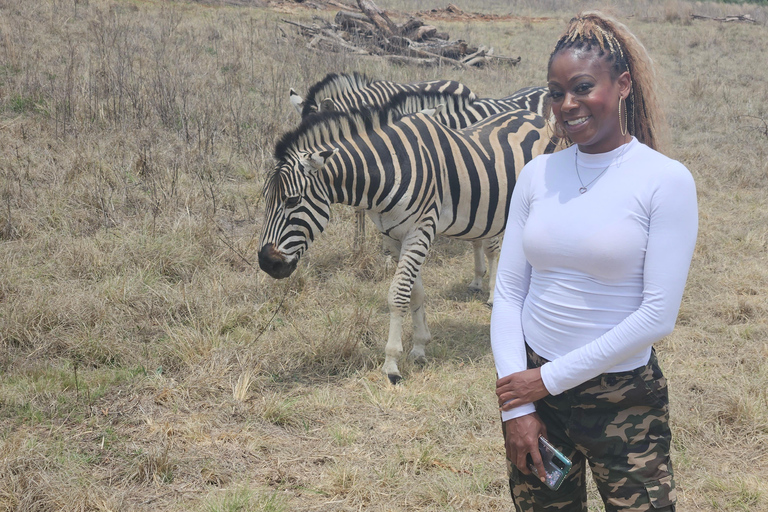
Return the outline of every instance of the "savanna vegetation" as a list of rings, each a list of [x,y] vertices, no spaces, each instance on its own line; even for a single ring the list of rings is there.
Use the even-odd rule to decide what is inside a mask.
[[[490,314],[483,297],[465,289],[472,276],[470,244],[437,241],[423,271],[433,341],[427,366],[401,365],[405,381],[393,387],[379,370],[388,324],[386,296],[390,273],[371,228],[360,251],[353,250],[354,212],[341,206],[290,279],[275,282],[258,269],[255,253],[263,211],[261,191],[276,139],[299,122],[287,99],[290,86],[302,93],[328,72],[362,71],[373,77],[405,82],[439,78],[462,80],[480,96],[502,97],[524,86],[543,84],[549,50],[569,18],[581,8],[604,8],[628,24],[656,59],[671,130],[665,152],[687,165],[697,181],[701,231],[676,331],[656,346],[669,379],[679,511],[768,511],[768,68],[766,64],[768,9],[751,4],[497,0],[455,3],[465,11],[516,15],[495,21],[435,19],[451,36],[495,48],[499,55],[522,56],[520,65],[467,70],[394,66],[353,56],[314,53],[283,19],[311,22],[312,15],[331,19],[337,9],[310,3],[196,2],[150,0],[0,0],[0,511],[75,511],[510,510],[488,336]],[[378,0],[394,17],[445,6],[425,1]],[[692,15],[751,14],[755,24],[690,19]]]

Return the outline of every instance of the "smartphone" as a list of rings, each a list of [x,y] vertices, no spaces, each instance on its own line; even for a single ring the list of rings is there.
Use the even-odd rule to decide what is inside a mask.
[[[551,490],[557,490],[569,472],[572,465],[571,461],[560,452],[553,446],[542,436],[540,436],[538,442],[539,449],[546,473],[544,482]],[[528,460],[528,468],[539,478],[538,471],[531,460]]]

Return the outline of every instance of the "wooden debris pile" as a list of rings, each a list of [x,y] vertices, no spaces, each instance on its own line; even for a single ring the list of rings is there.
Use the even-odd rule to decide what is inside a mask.
[[[299,27],[301,34],[312,39],[306,46],[317,51],[345,52],[357,55],[371,56],[385,59],[395,63],[425,66],[438,66],[449,65],[459,68],[466,68],[470,66],[481,67],[491,63],[503,63],[514,66],[522,59],[493,55],[493,48],[488,49],[484,46],[474,47],[462,40],[450,40],[449,35],[413,16],[401,25],[395,24],[386,13],[377,7],[372,0],[357,0],[359,11],[343,9],[338,12],[332,23],[316,16],[311,26],[283,19],[283,22]],[[450,10],[461,12],[455,5],[448,5]]]
[[[758,23],[750,14],[734,15],[730,15],[723,17],[712,17],[703,15],[691,14],[691,19],[707,19],[722,22],[737,22]]]

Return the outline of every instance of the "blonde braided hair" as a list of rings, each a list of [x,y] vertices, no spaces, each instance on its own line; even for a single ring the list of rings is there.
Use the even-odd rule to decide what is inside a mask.
[[[557,42],[550,56],[548,66],[549,71],[554,58],[559,52],[569,49],[578,49],[586,51],[594,51],[609,62],[611,71],[611,78],[615,80],[625,71],[629,71],[632,81],[632,87],[630,95],[626,100],[628,131],[640,141],[654,149],[658,149],[665,122],[657,100],[655,82],[655,73],[652,61],[644,46],[629,30],[625,25],[597,11],[582,12],[570,21],[566,31]]]

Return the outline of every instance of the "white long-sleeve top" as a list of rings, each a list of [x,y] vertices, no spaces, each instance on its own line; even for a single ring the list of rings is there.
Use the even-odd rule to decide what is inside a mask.
[[[522,169],[512,196],[497,275],[491,323],[491,344],[499,378],[526,369],[525,343],[549,362],[541,367],[542,382],[553,396],[603,373],[627,371],[648,363],[652,344],[670,333],[676,321],[699,227],[694,179],[685,166],[634,140],[606,154],[579,153],[577,146],[535,158]],[[535,411],[533,403],[502,413],[503,421]],[[586,194],[578,192],[583,183],[588,185]]]

